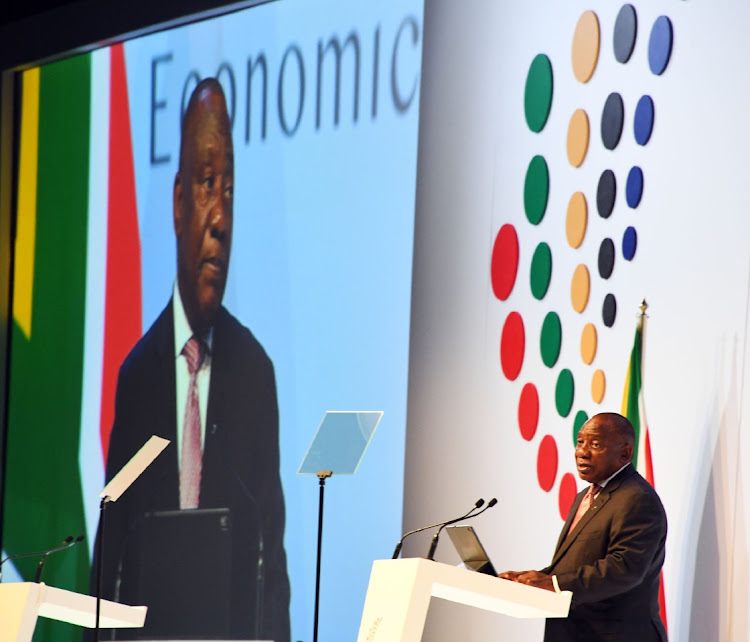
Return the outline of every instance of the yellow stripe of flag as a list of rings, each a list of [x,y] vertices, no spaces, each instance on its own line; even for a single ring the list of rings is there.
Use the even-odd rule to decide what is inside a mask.
[[[39,104],[40,70],[36,68],[24,72],[23,78],[18,196],[13,305],[14,319],[28,339],[31,335],[36,218],[38,142],[39,124]]]

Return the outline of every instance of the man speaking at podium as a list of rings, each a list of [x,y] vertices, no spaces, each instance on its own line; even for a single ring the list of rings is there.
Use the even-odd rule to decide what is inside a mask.
[[[259,341],[222,306],[231,249],[233,214],[234,158],[230,124],[223,90],[215,78],[201,80],[191,96],[182,119],[179,166],[173,187],[173,217],[177,255],[177,277],[169,304],[123,362],[118,378],[114,420],[106,466],[108,482],[153,433],[171,440],[171,444],[106,513],[102,598],[140,605],[145,585],[153,598],[143,631],[117,631],[116,636],[155,637],[257,639],[289,642],[289,586],[283,542],[285,511],[279,472],[278,409],[273,365]],[[152,568],[175,556],[174,549],[184,535],[195,538],[175,567],[158,573]],[[185,620],[202,626],[209,618],[205,605],[211,601],[221,610],[218,629],[185,630]],[[194,509],[230,510],[217,529],[193,518],[205,512]],[[215,530],[232,531],[222,545],[216,545]],[[196,568],[210,559],[206,577],[196,577]],[[165,604],[162,612],[152,608],[154,600]],[[197,523],[204,529],[196,542]],[[148,628],[159,622],[158,635]],[[175,586],[175,576],[185,580]]]
[[[570,590],[573,594],[569,617],[546,620],[544,642],[666,642],[667,636],[659,614],[660,571],[664,560],[667,525],[665,512],[655,489],[634,469],[632,462],[635,438],[633,426],[625,417],[615,413],[601,413],[588,420],[579,431],[575,453],[578,476],[591,485],[577,495],[561,532],[551,565],[540,571],[504,572],[499,577],[550,590]]]

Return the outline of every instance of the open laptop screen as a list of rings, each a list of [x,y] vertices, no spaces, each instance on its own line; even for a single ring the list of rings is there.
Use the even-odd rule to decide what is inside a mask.
[[[464,564],[470,569],[493,576],[498,576],[492,564],[473,527],[464,525],[450,526],[446,529],[455,548]]]

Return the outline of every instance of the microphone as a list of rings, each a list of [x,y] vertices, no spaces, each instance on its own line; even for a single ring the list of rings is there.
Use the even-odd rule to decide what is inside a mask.
[[[392,559],[397,559],[399,556],[403,542],[407,537],[413,534],[436,527],[442,526],[449,523],[454,523],[454,521],[459,521],[468,517],[476,510],[482,507],[485,501],[481,498],[476,501],[474,505],[466,514],[459,518],[446,522],[441,522],[427,526],[415,529],[404,534],[398,543],[393,554]]]
[[[475,513],[466,515],[456,519],[443,523],[433,537],[431,543],[429,551],[426,559],[434,560],[434,556],[437,546],[440,534],[445,527],[451,524],[470,518],[476,517],[495,505],[497,504],[497,499],[493,497],[483,509]],[[479,509],[479,506],[474,507]]]
[[[43,555],[38,565],[34,580],[35,583],[40,583],[42,573],[47,557],[52,554],[71,548],[83,540],[84,537],[81,533],[74,541],[72,536],[68,536],[61,545],[49,551]]]
[[[83,539],[83,535],[80,535],[78,539],[74,540],[73,536],[66,537],[61,544],[50,549],[16,554],[10,555],[0,561],[0,580],[2,576],[2,565],[8,561],[28,557],[45,556],[70,548]],[[39,568],[36,575],[40,574]],[[40,580],[36,579],[34,580],[38,582]]]

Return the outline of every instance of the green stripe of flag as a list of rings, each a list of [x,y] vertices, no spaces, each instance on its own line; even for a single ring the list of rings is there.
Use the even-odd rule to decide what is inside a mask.
[[[37,213],[31,335],[28,340],[16,325],[12,330],[6,484],[3,520],[3,548],[10,553],[48,548],[58,544],[65,536],[83,533],[85,526],[78,470],[84,325],[91,58],[89,54],[42,67],[40,85]],[[87,593],[89,570],[87,548],[83,546],[48,559],[43,580],[50,585]],[[80,629],[40,618],[34,642],[62,642],[80,640]],[[25,580],[33,577],[37,561],[17,564]]]
[[[639,397],[642,383],[641,381],[642,363],[642,329],[640,321],[635,334],[633,347],[631,352],[628,376],[629,376],[623,414],[631,421],[635,431],[635,441],[633,459],[634,465],[637,465],[641,426],[640,419]]]

